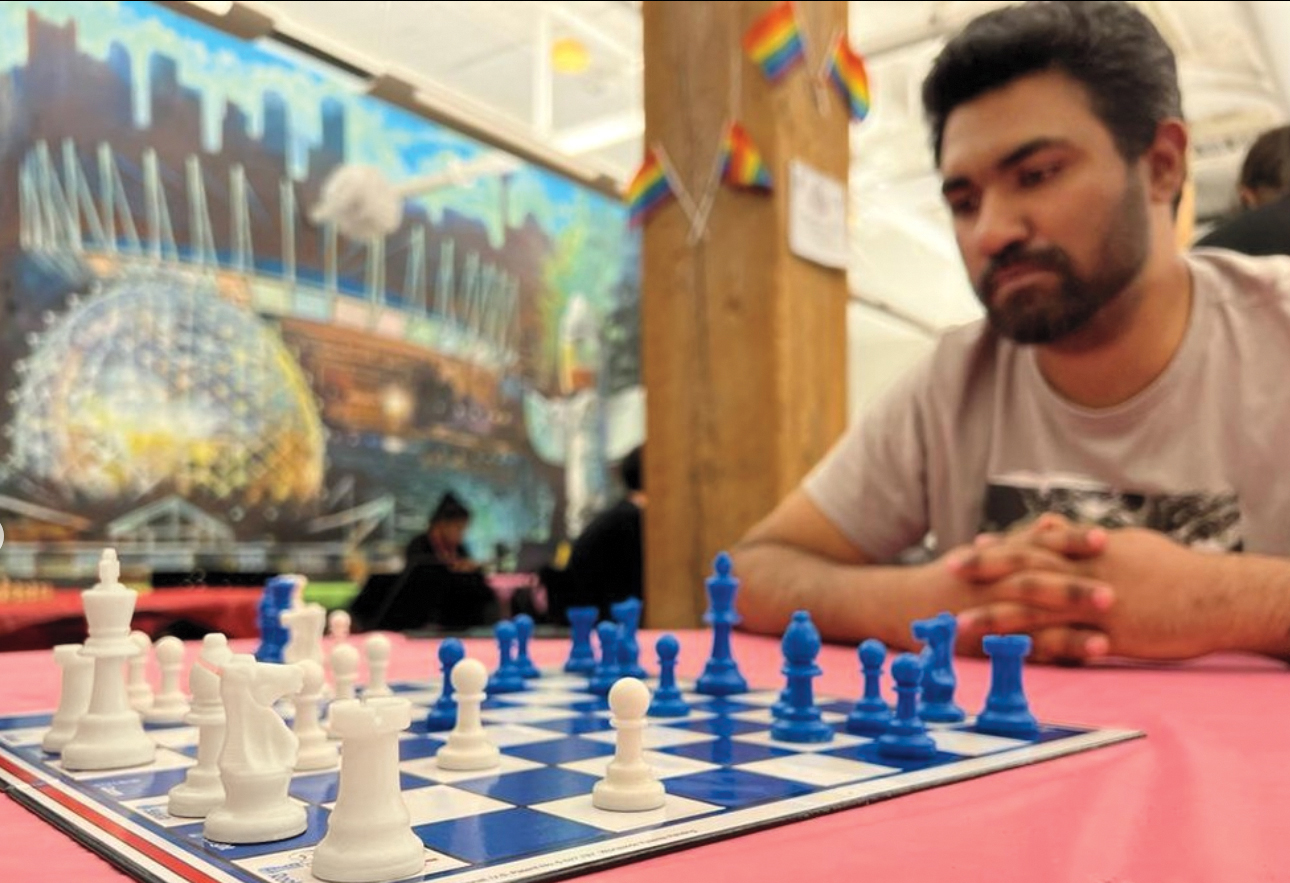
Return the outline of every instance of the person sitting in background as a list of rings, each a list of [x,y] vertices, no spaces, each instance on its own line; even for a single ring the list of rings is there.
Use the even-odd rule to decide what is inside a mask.
[[[568,607],[593,606],[600,608],[600,619],[610,619],[610,604],[633,597],[641,598],[643,594],[643,510],[646,504],[642,472],[643,446],[638,446],[624,457],[618,469],[627,494],[617,503],[596,516],[573,543],[565,570],[555,578],[544,572],[543,578],[547,585],[551,616],[555,621],[563,621]]]
[[[455,572],[475,572],[481,568],[473,559],[464,541],[470,522],[471,512],[452,492],[446,492],[431,515],[425,531],[417,535],[408,543],[405,553],[405,567],[410,568],[416,565],[431,563],[440,564]]]
[[[362,622],[362,629],[409,630],[435,625],[447,629],[463,629],[490,624],[498,618],[498,603],[479,566],[472,558],[464,539],[470,523],[471,512],[452,492],[446,492],[431,514],[426,530],[407,544],[404,570],[383,593],[378,604],[355,602],[350,612]],[[362,615],[370,608],[375,608],[374,614]]]
[[[1251,255],[1290,255],[1290,124],[1264,132],[1252,145],[1244,160],[1238,185],[1238,197],[1243,211],[1197,241],[1196,247],[1226,248]]]

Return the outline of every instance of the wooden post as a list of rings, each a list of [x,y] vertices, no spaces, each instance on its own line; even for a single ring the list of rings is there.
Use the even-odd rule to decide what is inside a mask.
[[[655,211],[644,226],[642,291],[643,374],[648,398],[648,436],[645,455],[646,623],[655,628],[698,627],[707,602],[703,583],[717,552],[733,544],[795,485],[844,429],[846,370],[846,273],[811,263],[790,254],[788,234],[789,161],[798,160],[845,185],[848,165],[848,118],[846,106],[831,82],[816,80],[834,38],[846,30],[845,1],[796,3],[808,58],[774,83],[742,52],[741,41],[749,27],[776,4],[769,2],[646,2],[643,7],[647,147],[657,147],[686,193]],[[773,190],[766,194],[713,186],[724,131],[732,119],[744,125],[773,178]],[[715,195],[703,240],[693,241],[684,195],[701,206],[705,195]]]

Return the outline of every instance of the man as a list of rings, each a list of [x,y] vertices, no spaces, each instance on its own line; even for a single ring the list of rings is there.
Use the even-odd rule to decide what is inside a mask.
[[[1290,125],[1266,131],[1256,139],[1244,159],[1238,186],[1238,197],[1243,211],[1204,237],[1197,243],[1197,247],[1221,247],[1252,255],[1290,255]]]
[[[1247,258],[1218,250],[1184,257],[1174,242],[1174,208],[1184,181],[1187,143],[1173,55],[1149,21],[1127,3],[1054,2],[1005,7],[974,21],[944,48],[923,87],[935,154],[964,265],[987,312],[987,321],[948,332],[932,356],[855,423],[822,463],[734,551],[746,628],[776,633],[798,607],[811,610],[827,638],[850,641],[870,636],[908,647],[910,621],[947,609],[959,614],[961,645],[976,647],[985,632],[1026,632],[1034,636],[1036,659],[1080,661],[1109,654],[1173,660],[1233,648],[1290,657],[1290,562],[1278,557],[1290,551],[1290,496],[1281,485],[1283,440],[1290,437],[1290,408],[1279,391],[1290,368],[1290,260]],[[893,567],[903,552],[927,540],[940,557],[922,566]]]
[[[600,619],[611,619],[611,604],[630,598],[642,598],[643,582],[643,511],[647,500],[642,478],[643,447],[638,446],[626,455],[620,463],[619,470],[626,494],[618,503],[596,516],[574,542],[563,577],[549,586],[554,617],[560,620],[569,606],[595,606],[600,608]]]

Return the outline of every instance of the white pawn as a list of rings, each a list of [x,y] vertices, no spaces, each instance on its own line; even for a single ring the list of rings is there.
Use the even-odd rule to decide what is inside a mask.
[[[411,817],[400,789],[399,756],[399,733],[411,723],[411,705],[405,698],[379,697],[361,702],[350,700],[333,704],[332,726],[343,740],[343,756],[336,802],[328,820],[328,830],[313,852],[310,871],[315,878],[336,883],[374,883],[417,875],[425,870],[426,853],[424,844],[411,828]]]
[[[359,654],[356,648],[348,644],[340,644],[332,649],[330,656],[332,670],[335,681],[336,700],[356,699],[355,685],[357,680],[359,662]]]
[[[299,741],[299,747],[295,770],[314,770],[328,768],[337,765],[339,757],[337,747],[329,742],[327,733],[318,721],[324,678],[323,669],[311,659],[296,663],[303,676],[302,688],[293,698],[294,712],[293,731]]]
[[[387,636],[378,633],[370,636],[363,642],[368,664],[369,681],[363,692],[364,699],[390,696],[394,694],[387,682],[387,675],[391,653],[391,642]]]
[[[333,647],[329,656],[330,665],[335,685],[335,701],[355,699],[359,664],[359,652],[352,644],[338,644]],[[330,738],[337,738],[327,726]]]
[[[211,633],[204,636],[201,653],[190,669],[189,685],[193,695],[192,709],[185,718],[186,722],[198,728],[197,763],[186,772],[185,779],[169,791],[167,811],[172,816],[179,818],[204,818],[226,800],[218,763],[225,737],[226,719],[221,694],[220,669],[232,656],[226,636],[220,633]]]
[[[435,756],[438,767],[447,770],[476,770],[492,768],[500,763],[500,751],[489,740],[481,724],[480,709],[488,676],[484,664],[476,659],[464,658],[454,666],[451,676],[457,707],[456,725],[448,735],[446,744],[439,749]]]
[[[665,792],[662,784],[644,760],[643,735],[651,693],[644,683],[635,678],[627,677],[618,680],[608,694],[613,726],[618,730],[614,759],[609,764],[605,777],[593,786],[592,804],[599,809],[622,812],[637,812],[658,809],[665,804]]]
[[[140,652],[128,661],[128,692],[130,705],[138,712],[143,713],[150,709],[154,700],[153,692],[147,676],[147,665],[153,646],[150,637],[144,631],[136,630],[131,632],[129,637],[138,647]]]
[[[61,688],[58,708],[52,720],[50,729],[44,735],[41,746],[43,750],[52,754],[58,754],[75,733],[77,723],[88,709],[92,690],[94,671],[94,659],[80,654],[82,644],[66,644],[53,647],[54,660],[61,670]]]
[[[173,636],[167,636],[158,640],[154,647],[154,651],[161,673],[161,686],[153,701],[152,705],[142,716],[147,723],[169,724],[182,723],[190,710],[187,698],[180,686],[180,682],[184,653],[183,641]]]
[[[338,609],[332,611],[328,616],[328,628],[335,644],[342,644],[348,641],[351,633],[352,617],[346,610]]]

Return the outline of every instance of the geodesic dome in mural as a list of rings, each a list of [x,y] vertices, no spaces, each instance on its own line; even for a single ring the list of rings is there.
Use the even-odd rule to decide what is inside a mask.
[[[221,297],[212,278],[172,270],[128,273],[108,281],[92,294],[76,300],[33,341],[15,393],[11,468],[71,500],[132,500],[157,492],[207,496],[234,506],[307,504],[317,498],[323,485],[325,437],[318,409],[304,373],[275,330],[250,310]]]

